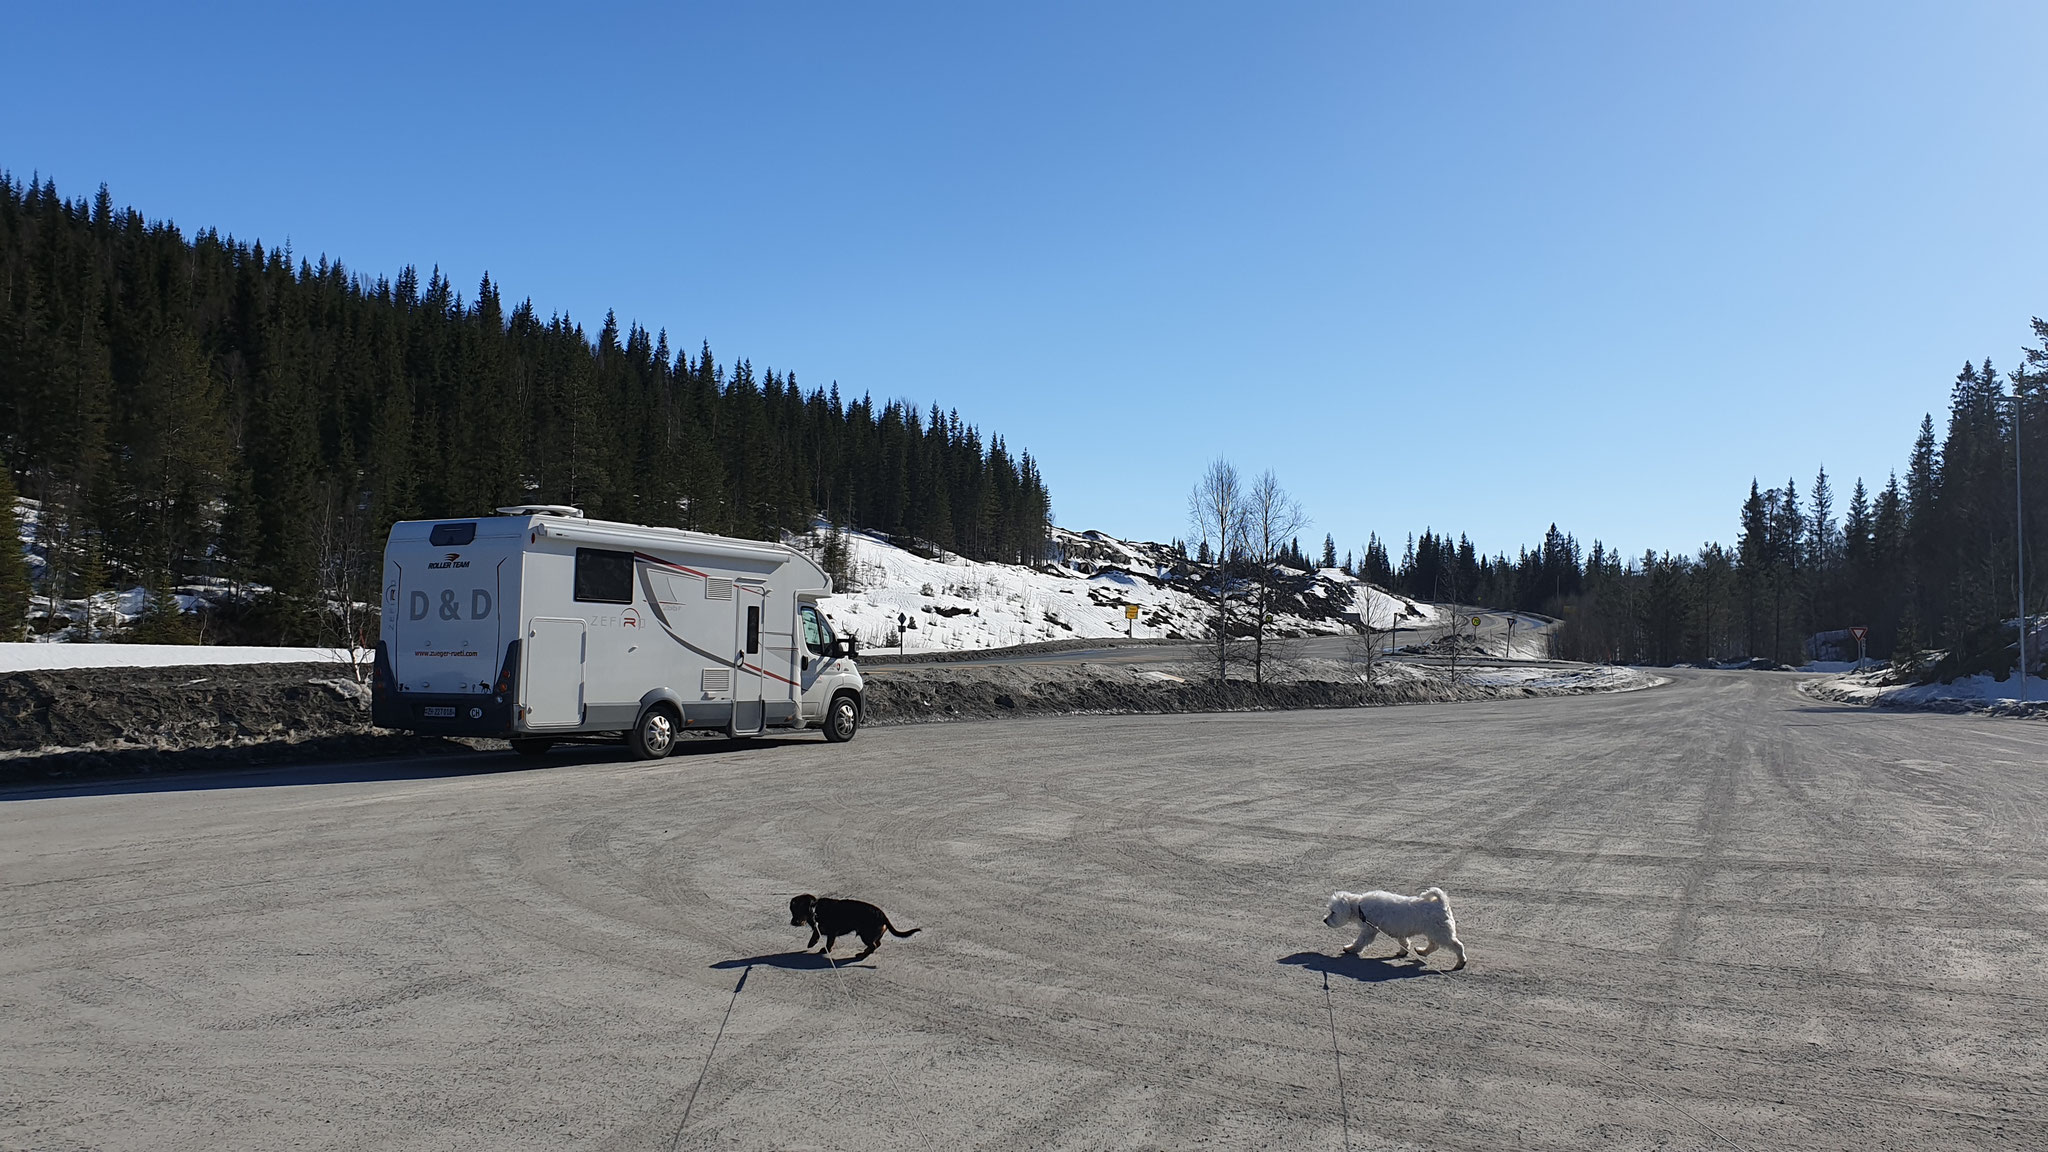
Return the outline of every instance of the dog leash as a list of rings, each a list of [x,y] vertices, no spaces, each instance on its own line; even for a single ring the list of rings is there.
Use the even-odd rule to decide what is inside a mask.
[[[838,977],[838,982],[851,1007],[856,1006],[856,1002],[852,996],[850,987],[841,971],[837,960],[828,953],[824,953],[824,958],[828,960],[828,964]],[[810,923],[814,931],[822,933],[822,929],[816,924],[816,912],[814,907]]]
[[[670,1152],[674,1152],[679,1145],[681,1135],[686,1128],[719,1043],[722,1039],[737,999],[751,973],[752,966],[748,965],[742,972],[732,992],[718,1030],[707,1052],[697,1082],[693,1087],[683,1116],[671,1140]]]
[[[1341,1051],[1335,1019],[1328,974],[1326,969],[1322,974],[1325,1003],[1330,1026],[1342,1118],[1345,1149],[1349,1152],[1351,1145],[1348,1112],[1348,1098],[1342,1072]]]

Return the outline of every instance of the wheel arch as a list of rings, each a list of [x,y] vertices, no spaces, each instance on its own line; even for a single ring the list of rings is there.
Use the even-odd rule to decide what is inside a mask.
[[[850,686],[843,686],[833,691],[827,702],[829,710],[830,702],[841,696],[851,696],[854,702],[857,718],[863,725],[865,721],[865,708],[864,689]]]
[[[670,687],[664,686],[652,689],[643,694],[639,701],[635,716],[635,724],[639,723],[645,716],[648,709],[657,704],[668,704],[680,720],[686,716],[685,701]]]

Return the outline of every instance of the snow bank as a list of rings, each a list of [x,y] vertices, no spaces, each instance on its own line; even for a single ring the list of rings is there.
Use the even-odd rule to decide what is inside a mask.
[[[2020,701],[2021,678],[2014,674],[2002,682],[1987,674],[1960,678],[1950,684],[1888,685],[1877,682],[1881,673],[1871,672],[1803,682],[1799,687],[1808,694],[1842,702],[1888,707],[1949,711],[1982,711],[2002,714],[2048,715],[2048,677],[2025,676],[2028,704],[2023,706]]]
[[[0,643],[0,673],[52,669],[266,664],[271,663],[349,663],[351,656],[348,650],[332,648],[125,644],[118,643],[94,644]]]

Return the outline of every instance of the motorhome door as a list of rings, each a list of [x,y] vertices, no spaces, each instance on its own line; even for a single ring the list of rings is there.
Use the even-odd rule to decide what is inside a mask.
[[[765,709],[763,697],[762,654],[762,637],[767,589],[757,584],[742,583],[739,587],[740,595],[735,598],[738,658],[734,677],[732,731],[736,734],[760,733],[763,729]]]

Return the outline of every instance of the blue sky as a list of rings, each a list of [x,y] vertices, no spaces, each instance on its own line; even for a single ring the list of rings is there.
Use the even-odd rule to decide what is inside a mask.
[[[1749,479],[1809,481],[1825,463],[1839,490],[1901,465],[1922,412],[1940,412],[1965,357],[2011,367],[2048,299],[2043,129],[2048,9],[2038,5],[1712,4],[957,5],[501,5],[41,6],[12,13],[1,55],[0,166],[80,196],[106,181],[119,204],[378,272],[437,265],[469,291],[486,270],[509,294],[596,325],[605,312],[846,392],[940,403],[1039,457],[1063,525],[1157,539],[1185,533],[1186,492],[1211,458],[1276,472],[1341,550],[1433,525],[1511,552],[1551,524],[1636,551],[1729,540]]]

